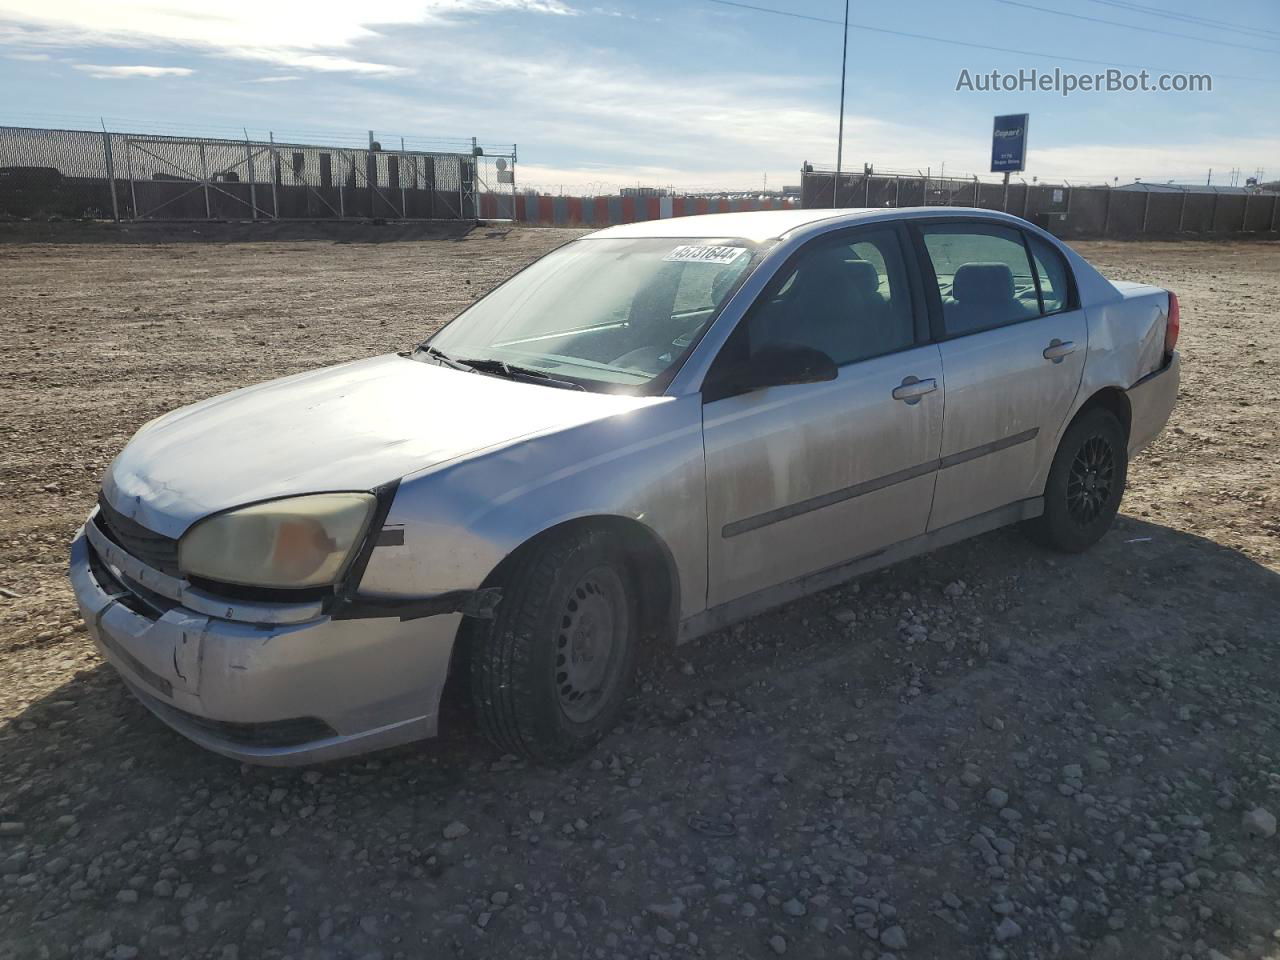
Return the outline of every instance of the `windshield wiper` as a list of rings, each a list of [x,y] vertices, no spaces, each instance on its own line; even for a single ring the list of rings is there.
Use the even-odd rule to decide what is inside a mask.
[[[469,372],[473,372],[474,368],[468,364],[453,357],[427,343],[423,343],[416,348],[451,368]]]
[[[496,374],[512,380],[531,379],[540,383],[565,389],[586,390],[581,384],[555,378],[542,371],[512,364],[496,358],[468,359],[454,361],[479,373]]]

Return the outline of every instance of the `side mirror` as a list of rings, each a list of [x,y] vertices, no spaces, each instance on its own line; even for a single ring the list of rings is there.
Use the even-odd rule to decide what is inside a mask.
[[[804,346],[786,343],[771,343],[765,345],[753,355],[737,384],[740,390],[745,391],[777,386],[811,383],[835,380],[838,375],[838,369],[833,359],[822,351]]]

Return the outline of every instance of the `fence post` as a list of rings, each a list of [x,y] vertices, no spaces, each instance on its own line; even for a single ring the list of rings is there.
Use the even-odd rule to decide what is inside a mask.
[[[980,207],[979,181],[976,174],[974,177],[974,208]]]
[[[1277,213],[1280,212],[1280,194],[1273,195],[1272,208],[1272,212],[1270,224],[1270,232],[1276,232],[1277,228]]]
[[[463,161],[461,155],[457,156],[458,178],[458,189],[459,205],[458,220],[465,220],[463,181]]]
[[[1149,211],[1151,199],[1151,191],[1147,190],[1145,193],[1144,207],[1142,225],[1142,232],[1145,236],[1148,230]]]
[[[201,165],[202,179],[202,186],[207,220],[212,220],[209,187],[209,173],[207,163],[207,158],[205,145],[202,141],[199,145],[199,156]]]
[[[340,176],[338,183],[339,215],[340,220],[345,218],[345,184],[346,174],[344,170]],[[350,159],[349,155],[344,152],[340,155]]]
[[[895,194],[894,205],[896,209],[901,206],[900,201],[900,176],[895,175]]]
[[[127,175],[129,180],[131,203],[131,220],[135,220],[140,219],[137,202],[135,181],[132,166],[132,161],[131,156],[132,152],[130,140],[126,138],[125,142],[126,150],[126,159]]]
[[[1179,210],[1178,228],[1177,228],[1179,235],[1184,231],[1185,211],[1188,191],[1184,190],[1182,192]]]
[[[401,150],[399,175],[401,196],[402,203],[401,214],[401,219],[407,219],[407,204],[405,182],[405,147],[404,138],[401,136]]]
[[[277,184],[280,171],[280,161],[279,156],[274,146],[274,136],[273,131],[269,131],[270,152],[271,158],[269,166],[269,174],[271,178],[271,190],[273,205],[273,219],[279,220]]]
[[[1245,194],[1240,231],[1241,233],[1246,232],[1247,226],[1247,219],[1250,195],[1247,191]]]
[[[1024,183],[1024,200],[1022,213],[1022,217],[1025,221],[1028,211],[1031,185]]]
[[[110,135],[106,130],[104,125],[103,133],[104,149],[104,155],[113,211],[113,218],[117,223],[120,219],[119,213]]]
[[[1104,209],[1104,221],[1101,235],[1105,238],[1107,234],[1109,226],[1112,198],[1112,187],[1107,185],[1106,201]]]
[[[257,217],[258,209],[256,201],[256,183],[254,175],[253,155],[250,142],[246,131],[245,141],[247,165],[247,174],[249,178],[250,190],[251,218],[256,221]]]
[[[864,173],[864,208],[869,206],[870,176],[869,174]]]
[[[1210,233],[1215,232],[1216,222],[1216,213],[1218,205],[1218,199],[1219,195],[1216,191],[1213,195],[1213,201],[1211,207],[1211,212],[1209,228]]]

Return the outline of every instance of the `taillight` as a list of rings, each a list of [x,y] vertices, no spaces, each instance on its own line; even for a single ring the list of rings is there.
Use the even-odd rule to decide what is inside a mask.
[[[1169,299],[1164,346],[1166,355],[1172,354],[1178,341],[1180,330],[1180,311],[1179,302],[1176,294],[1171,291],[1167,294]]]

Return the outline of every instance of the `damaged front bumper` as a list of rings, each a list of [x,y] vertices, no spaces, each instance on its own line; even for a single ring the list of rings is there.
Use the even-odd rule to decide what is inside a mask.
[[[77,532],[71,548],[70,579],[89,632],[103,657],[117,670],[140,701],[169,726],[203,747],[240,761],[271,765],[303,764],[357,754],[433,736],[453,644],[462,613],[452,612],[407,619],[385,614],[343,620],[295,605],[253,604],[259,622],[215,616],[208,608],[212,599],[165,591],[189,601],[180,603],[152,589],[165,575],[141,566],[104,539],[91,520]],[[240,618],[247,612],[242,606],[222,611]]]

